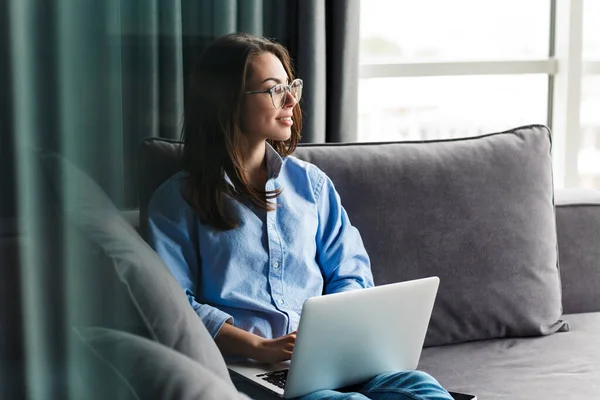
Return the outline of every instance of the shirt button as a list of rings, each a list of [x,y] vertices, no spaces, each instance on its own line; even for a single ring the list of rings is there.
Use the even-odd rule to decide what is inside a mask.
[[[279,299],[279,304],[284,304],[284,300],[283,299]]]
[[[273,264],[275,266],[273,267],[277,269],[279,266],[279,264],[280,263],[276,262]]]

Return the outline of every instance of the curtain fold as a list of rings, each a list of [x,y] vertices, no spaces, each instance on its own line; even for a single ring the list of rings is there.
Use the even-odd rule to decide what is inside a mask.
[[[2,191],[0,195],[0,398],[7,398],[12,393],[19,398],[24,398],[24,386],[22,377],[22,364],[23,356],[21,314],[22,305],[20,300],[21,296],[19,283],[21,278],[21,274],[18,267],[19,262],[16,239],[17,226],[16,221],[16,204],[14,166],[16,158],[14,152],[13,120],[12,65],[8,61],[11,53],[9,37],[10,32],[8,3],[0,1],[0,61],[0,75],[0,148],[0,187]]]
[[[306,97],[303,103],[303,109],[306,119],[303,129],[303,142],[348,142],[357,140],[358,88],[359,24],[360,0],[304,0],[298,2],[297,35],[298,46],[296,60],[299,75],[304,78]]]
[[[328,55],[327,69],[328,83],[327,109],[326,142],[347,142],[356,141],[358,136],[357,124],[358,118],[358,90],[359,64],[359,37],[360,5],[359,0],[332,1],[326,15],[329,35],[327,39]]]
[[[47,19],[52,17],[54,10],[50,4],[35,4],[31,0],[10,4],[9,13],[10,28],[9,37],[11,41],[9,45],[12,78],[13,128],[12,132],[15,155],[14,159],[15,189],[17,202],[19,243],[19,272],[20,282],[12,282],[21,296],[19,300],[18,321],[12,321],[21,325],[23,337],[12,345],[22,347],[24,359],[19,363],[2,369],[20,369],[22,376],[21,396],[27,394],[33,398],[41,398],[45,395],[55,399],[66,395],[64,384],[49,371],[64,371],[64,342],[62,338],[65,314],[61,296],[53,296],[53,289],[62,290],[61,282],[55,279],[54,272],[43,267],[48,256],[59,260],[61,256],[45,245],[45,234],[49,231],[43,200],[41,172],[31,152],[25,150],[41,146],[56,147],[57,103],[39,101],[39,92],[56,92],[58,86],[54,78],[57,66],[47,59],[56,50],[53,46],[53,30]],[[7,398],[11,398],[13,394],[9,392]],[[62,271],[58,271],[58,276],[62,276]]]

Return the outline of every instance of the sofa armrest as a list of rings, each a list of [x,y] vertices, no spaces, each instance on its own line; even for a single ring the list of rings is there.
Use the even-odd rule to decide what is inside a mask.
[[[555,196],[558,244],[563,296],[562,301],[564,314],[600,311],[600,192],[595,190],[571,189],[557,189]]]

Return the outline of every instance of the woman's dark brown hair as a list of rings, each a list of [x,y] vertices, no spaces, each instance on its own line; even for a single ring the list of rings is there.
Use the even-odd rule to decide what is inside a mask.
[[[184,147],[182,157],[183,169],[189,173],[185,194],[187,200],[198,214],[202,222],[220,230],[228,230],[237,227],[239,223],[226,205],[225,196],[242,197],[260,209],[268,211],[274,208],[268,201],[280,195],[280,191],[263,191],[253,188],[245,176],[242,163],[243,134],[240,128],[240,110],[253,57],[266,52],[274,54],[282,63],[290,82],[294,79],[291,60],[288,51],[281,45],[266,39],[243,33],[236,33],[219,38],[208,46],[200,56],[191,77],[186,97],[183,130]],[[293,123],[291,137],[286,141],[268,141],[281,156],[287,156],[294,151],[299,141],[302,122],[300,106],[293,107]],[[225,180],[225,172],[234,186],[234,191]]]

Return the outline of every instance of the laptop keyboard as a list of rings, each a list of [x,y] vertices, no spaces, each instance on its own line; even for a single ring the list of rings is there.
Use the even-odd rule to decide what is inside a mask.
[[[282,389],[284,389],[288,373],[288,369],[283,370],[275,371],[257,375],[257,376],[270,383]]]

